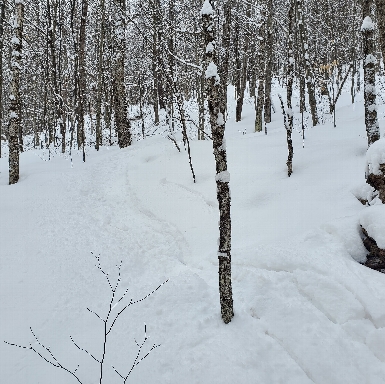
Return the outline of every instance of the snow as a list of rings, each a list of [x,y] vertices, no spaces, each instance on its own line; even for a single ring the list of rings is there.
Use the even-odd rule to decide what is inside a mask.
[[[361,32],[368,31],[374,30],[375,27],[373,22],[370,16],[366,16],[363,21],[363,22],[361,26]]]
[[[224,125],[225,123],[223,114],[220,112],[219,112],[217,117],[217,121],[216,121],[219,126]]]
[[[369,207],[361,213],[360,218],[360,223],[366,230],[369,236],[372,237],[380,248],[385,249],[385,205],[374,205],[376,206]]]
[[[377,60],[375,56],[371,54],[368,54],[365,58],[365,65],[372,64],[374,64],[374,66],[377,62]]]
[[[214,46],[212,42],[209,42],[206,47],[206,53],[213,52],[215,50]]]
[[[379,384],[385,383],[385,275],[369,269],[356,262],[365,260],[366,251],[360,238],[360,223],[365,224],[382,245],[384,229],[383,206],[364,207],[353,194],[368,194],[372,191],[365,186],[365,154],[367,146],[362,93],[357,94],[355,106],[350,104],[350,94],[343,92],[337,105],[337,129],[330,122],[307,129],[304,149],[298,126],[299,112],[297,95],[293,95],[294,145],[293,174],[288,179],[286,167],[287,153],[286,134],[281,113],[274,114],[267,134],[254,132],[254,103],[245,103],[243,121],[234,123],[234,101],[229,106],[225,133],[232,194],[232,272],[235,318],[225,326],[220,317],[218,286],[218,206],[216,198],[215,167],[211,141],[189,141],[197,182],[193,183],[185,153],[177,151],[172,143],[160,136],[146,138],[125,149],[103,146],[98,153],[89,147],[85,164],[80,153],[74,149],[72,163],[66,155],[57,154],[46,162],[46,150],[29,150],[21,153],[20,182],[8,186],[8,157],[0,158],[0,302],[1,306],[0,339],[27,346],[31,343],[37,347],[29,327],[66,367],[77,371],[84,383],[99,383],[98,364],[86,353],[77,349],[69,338],[100,359],[103,324],[89,309],[105,317],[112,293],[105,275],[98,269],[93,253],[100,256],[101,266],[114,285],[118,278],[118,266],[122,260],[121,277],[117,298],[127,291],[126,298],[111,310],[114,315],[128,303],[142,298],[168,279],[154,294],[127,309],[116,322],[107,342],[104,383],[113,384],[123,382],[110,366],[127,373],[137,354],[139,345],[149,336],[142,352],[144,357],[154,343],[158,346],[132,372],[127,382],[163,384],[192,383]],[[1,382],[8,383],[70,384],[77,381],[67,373],[48,364],[31,351],[0,343]],[[276,83],[272,100],[278,105]]]
[[[15,36],[13,36],[11,40],[12,45],[13,44],[18,45],[20,44],[20,40]]]
[[[230,181],[230,173],[227,171],[223,171],[215,175],[215,180],[224,183],[229,183]]]
[[[369,173],[373,173],[373,174],[377,175],[381,174],[380,170],[380,166],[381,164],[385,164],[385,138],[380,138],[380,139],[376,141],[369,147],[367,152],[366,155],[366,162],[368,167]]]
[[[200,14],[203,15],[212,15],[213,13],[213,9],[209,1],[210,0],[205,0],[202,7]]]
[[[217,70],[217,66],[215,65],[213,61],[210,61],[207,68],[205,72],[205,76],[206,78],[207,79],[211,77],[217,77],[218,75]]]

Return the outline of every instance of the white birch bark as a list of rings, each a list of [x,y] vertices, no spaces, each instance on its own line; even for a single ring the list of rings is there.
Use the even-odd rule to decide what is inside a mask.
[[[222,318],[225,323],[229,323],[234,315],[233,306],[231,275],[231,225],[230,206],[231,202],[230,195],[229,182],[230,176],[227,170],[227,159],[226,148],[224,140],[225,124],[224,114],[226,107],[223,90],[217,68],[218,60],[215,33],[214,12],[213,7],[209,0],[205,0],[201,12],[203,27],[203,32],[206,46],[205,50],[206,54],[206,69],[205,74],[207,85],[207,93],[208,105],[213,142],[213,148],[216,164],[216,173],[217,195],[220,216],[219,225],[219,232],[220,232],[218,253],[219,265],[219,287],[221,311]]]

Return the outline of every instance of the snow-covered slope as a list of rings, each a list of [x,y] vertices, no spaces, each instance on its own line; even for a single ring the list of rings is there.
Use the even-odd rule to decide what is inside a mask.
[[[211,142],[192,142],[192,154],[197,183],[193,184],[186,152],[179,153],[170,141],[157,137],[143,140],[126,149],[104,148],[98,153],[91,151],[84,165],[76,154],[72,167],[68,159],[56,155],[51,161],[42,161],[40,151],[30,151],[21,155],[21,178],[18,184],[8,187],[7,158],[0,159],[0,339],[41,350],[30,331],[31,326],[41,343],[49,347],[59,362],[72,371],[79,365],[77,373],[83,384],[99,383],[99,364],[74,346],[69,337],[99,360],[102,356],[103,324],[88,308],[104,317],[108,312],[111,290],[93,255],[100,255],[101,268],[109,275],[112,286],[117,280],[117,266],[122,260],[121,277],[117,298],[127,290],[127,296],[111,310],[114,316],[132,299],[139,300],[169,278],[167,283],[145,300],[128,308],[118,319],[108,339],[103,384],[123,383],[111,365],[124,375],[129,372],[138,351],[134,338],[140,345],[144,338],[144,322],[149,337],[140,356],[145,355],[154,343],[159,346],[132,371],[126,383],[191,383],[326,384],[385,384],[385,276],[360,265],[366,253],[359,236],[359,216],[365,209],[350,191],[364,183],[366,141],[362,102],[352,106],[343,94],[337,114],[337,127],[322,125],[306,130],[305,148],[300,133],[294,132],[294,174],[288,179],[286,172],[286,137],[280,111],[275,114],[267,135],[253,132],[253,107],[246,104],[244,121],[234,124],[231,117],[226,130],[232,201],[233,247],[232,254],[235,318],[226,326],[220,319],[216,251],[218,215],[214,176],[215,170]],[[1,383],[71,384],[78,381],[66,372],[46,363],[33,352],[0,343]]]

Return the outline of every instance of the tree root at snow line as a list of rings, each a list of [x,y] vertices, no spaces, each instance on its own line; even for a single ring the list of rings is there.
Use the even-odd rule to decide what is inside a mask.
[[[376,270],[380,272],[385,273],[385,250],[378,247],[376,241],[368,235],[367,231],[361,225],[362,232],[364,236],[363,239],[363,243],[365,247],[369,252],[366,262],[362,264],[369,268]]]

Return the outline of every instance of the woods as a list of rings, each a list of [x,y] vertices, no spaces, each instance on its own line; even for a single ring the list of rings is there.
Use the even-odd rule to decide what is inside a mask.
[[[162,131],[178,150],[183,146],[187,152],[194,184],[196,180],[190,140],[212,140],[216,169],[216,179],[220,234],[218,251],[222,316],[226,324],[233,316],[231,277],[231,226],[229,177],[225,139],[225,125],[229,118],[228,100],[234,98],[236,105],[235,122],[243,125],[245,104],[251,100],[255,111],[253,131],[268,134],[274,113],[279,114],[273,100],[276,84],[286,89],[285,100],[279,95],[288,150],[287,173],[289,177],[296,171],[292,136],[294,131],[301,131],[304,148],[307,129],[322,124],[333,115],[333,123],[336,128],[336,103],[349,82],[352,104],[363,83],[365,106],[365,123],[369,147],[380,138],[377,110],[376,75],[383,75],[384,41],[384,1],[340,0],[336,2],[259,0],[253,3],[237,0],[228,0],[214,4],[208,1],[146,0],[141,2],[121,0],[50,0],[34,2],[26,0],[0,0],[0,133],[8,148],[9,166],[9,184],[18,183],[20,173],[19,154],[29,147],[46,148],[50,154],[60,153],[72,157],[73,151],[81,151],[83,163],[87,161],[91,148],[116,145],[123,149]],[[301,118],[294,119],[294,110],[298,106]],[[376,189],[371,176],[367,174],[367,181]],[[299,94],[299,104],[294,103],[295,96]],[[227,91],[233,86],[234,96]]]
[[[0,308],[0,376],[3,383],[141,383],[338,384],[385,383],[385,135],[385,6],[383,0],[221,0],[0,0]]]

